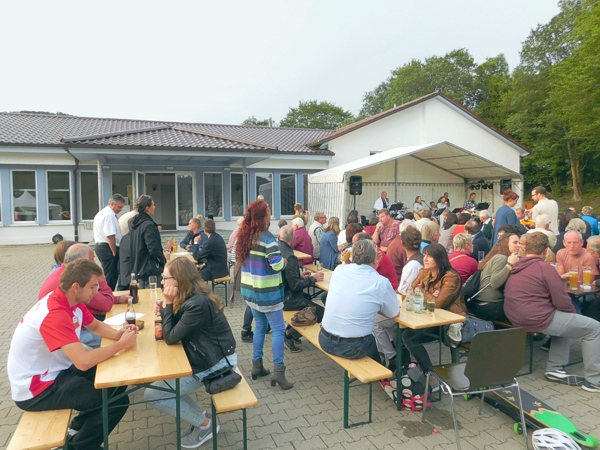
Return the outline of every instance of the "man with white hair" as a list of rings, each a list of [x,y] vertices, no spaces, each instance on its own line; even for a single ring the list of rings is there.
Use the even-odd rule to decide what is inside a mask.
[[[432,243],[437,243],[439,239],[440,233],[440,228],[438,224],[431,221],[426,223],[422,226],[421,235],[422,239],[421,246],[421,253],[423,252],[424,248],[428,245]]]
[[[599,274],[594,257],[583,248],[583,239],[581,234],[577,231],[569,231],[565,233],[563,241],[564,249],[559,250],[556,256],[557,260],[557,269],[559,274],[563,280],[569,279],[569,274],[570,270],[578,270],[578,282],[583,283],[583,267],[589,266],[592,270],[592,276],[594,280]]]
[[[299,217],[294,218],[296,219],[292,219],[292,227],[294,231],[294,239],[291,246],[293,250],[305,253],[312,256],[309,258],[302,260],[302,264],[312,264],[314,261],[313,254],[313,250],[314,252],[312,241],[304,225],[304,220]]]
[[[599,227],[599,223],[597,219],[592,215],[594,209],[590,206],[583,206],[581,212],[581,218],[589,224],[591,229],[591,236],[595,236],[600,234]]]
[[[322,236],[324,232],[324,225],[327,221],[326,215],[322,212],[315,212],[314,219],[308,231],[308,233],[311,239],[313,247],[313,255],[315,259],[319,259],[320,255],[320,243]]]
[[[481,224],[481,231],[485,238],[490,242],[491,242],[493,231],[492,219],[490,215],[488,210],[481,210],[479,213],[479,217]]]
[[[540,232],[544,233],[548,237],[550,248],[554,248],[557,242],[556,236],[553,232],[549,230],[549,226],[550,220],[549,216],[545,214],[541,214],[536,217],[535,222],[535,228],[527,231],[527,233]]]

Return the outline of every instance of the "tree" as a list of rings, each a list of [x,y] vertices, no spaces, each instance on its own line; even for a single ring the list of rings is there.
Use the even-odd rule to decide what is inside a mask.
[[[263,126],[272,127],[277,126],[275,120],[274,122],[272,118],[261,120],[256,119],[253,115],[243,121],[241,125],[246,126]]]
[[[354,117],[351,113],[336,105],[325,101],[322,102],[312,101],[300,101],[298,108],[290,108],[288,113],[280,123],[281,127],[311,128],[330,129],[336,129],[341,127],[354,121]]]
[[[504,128],[506,118],[500,106],[504,97],[510,90],[511,80],[508,64],[503,54],[501,54],[496,57],[489,58],[475,69],[475,88],[472,99],[473,103],[473,112],[491,124],[499,128]]]

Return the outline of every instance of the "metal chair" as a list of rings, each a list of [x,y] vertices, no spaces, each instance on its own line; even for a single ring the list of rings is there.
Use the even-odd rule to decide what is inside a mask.
[[[522,405],[520,387],[515,377],[523,365],[525,353],[526,333],[525,328],[513,328],[476,333],[472,341],[469,356],[466,363],[460,363],[435,366],[426,374],[426,385],[423,405],[427,405],[430,378],[433,374],[440,382],[440,387],[442,391],[450,396],[457,448],[460,450],[458,427],[454,401],[454,397],[471,394],[481,394],[481,402],[479,408],[479,414],[481,414],[485,393],[503,389],[507,387],[517,387],[518,400],[526,450],[528,446],[526,425]],[[423,409],[422,422],[425,421],[426,406]]]

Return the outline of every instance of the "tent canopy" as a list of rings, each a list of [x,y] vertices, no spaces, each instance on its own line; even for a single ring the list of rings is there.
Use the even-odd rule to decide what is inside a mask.
[[[448,142],[433,143],[394,148],[380,153],[313,174],[309,175],[309,183],[342,183],[348,175],[354,172],[383,163],[406,157],[411,157],[461,178],[466,181],[481,179],[520,178],[520,174]]]

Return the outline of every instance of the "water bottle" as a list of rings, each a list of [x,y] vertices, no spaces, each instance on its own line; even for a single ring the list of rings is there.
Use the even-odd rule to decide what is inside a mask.
[[[424,297],[420,283],[415,289],[413,296],[413,302],[414,306],[413,307],[414,312],[420,314],[424,312]]]
[[[411,286],[409,286],[405,293],[406,297],[406,310],[409,311],[413,311],[414,309],[414,294],[413,290]]]

